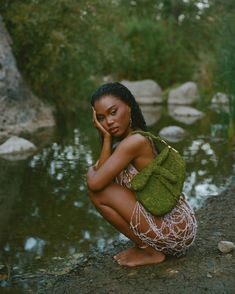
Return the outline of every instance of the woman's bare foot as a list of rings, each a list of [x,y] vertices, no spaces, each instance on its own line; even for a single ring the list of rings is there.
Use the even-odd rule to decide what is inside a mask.
[[[114,257],[118,264],[125,266],[132,267],[142,265],[153,264],[157,264],[163,262],[165,259],[165,254],[159,251],[157,251],[153,248],[149,247],[142,249],[137,247],[133,247],[126,250],[120,253]]]
[[[138,248],[136,244],[135,246],[122,251],[115,255],[113,258],[117,261],[124,258],[131,253],[132,250],[133,252],[133,249]]]

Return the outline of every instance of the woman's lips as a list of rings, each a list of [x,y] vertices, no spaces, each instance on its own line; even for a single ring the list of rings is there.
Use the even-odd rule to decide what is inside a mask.
[[[118,132],[118,127],[117,127],[110,129],[109,133],[110,131],[110,135],[111,133],[112,135]]]

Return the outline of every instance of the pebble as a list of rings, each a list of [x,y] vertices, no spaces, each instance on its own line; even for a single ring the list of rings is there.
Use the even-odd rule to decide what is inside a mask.
[[[172,274],[176,274],[180,272],[177,270],[170,270],[169,273]]]
[[[130,277],[134,276],[139,272],[135,271],[132,271],[126,275],[129,277]]]
[[[228,253],[232,251],[235,248],[235,244],[233,242],[229,241],[220,241],[218,244],[218,249],[223,253]]]
[[[74,255],[73,253],[73,258],[77,259],[82,257],[85,255],[81,253],[75,253]]]
[[[52,260],[63,260],[64,258],[57,256],[59,257],[54,256],[56,257],[52,257]]]

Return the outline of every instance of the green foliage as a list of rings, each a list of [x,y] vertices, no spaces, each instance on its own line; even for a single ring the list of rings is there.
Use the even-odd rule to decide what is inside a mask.
[[[198,2],[203,3],[207,1],[159,0],[128,1],[124,0],[23,0],[1,0],[0,12],[3,16],[13,41],[13,49],[20,69],[30,86],[39,97],[46,99],[61,109],[75,109],[78,102],[89,100],[88,97],[96,85],[101,82],[103,76],[109,75],[116,80],[126,79],[133,80],[148,78],[154,79],[165,89],[173,84],[180,83],[193,79],[198,81],[207,88],[212,88],[212,81],[214,77],[214,37],[212,33],[215,27],[216,20],[215,16],[221,8],[220,1],[210,1],[210,7],[199,9]],[[225,11],[232,10],[229,0],[225,0],[227,4]]]
[[[235,82],[234,84],[235,70],[235,19],[234,15],[223,15],[223,16],[218,23],[218,30],[216,46],[217,71],[217,82],[222,90],[227,94],[229,101],[229,128],[228,132],[231,137],[235,136]]]

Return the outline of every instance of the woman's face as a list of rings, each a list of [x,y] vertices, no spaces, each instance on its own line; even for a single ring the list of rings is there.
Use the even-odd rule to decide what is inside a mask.
[[[123,137],[127,136],[130,131],[130,121],[131,109],[126,103],[119,99],[110,95],[106,95],[108,96],[103,96],[93,104],[96,112],[97,119],[100,123],[105,129],[107,131],[112,135],[110,136],[119,137]]]

